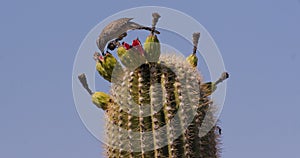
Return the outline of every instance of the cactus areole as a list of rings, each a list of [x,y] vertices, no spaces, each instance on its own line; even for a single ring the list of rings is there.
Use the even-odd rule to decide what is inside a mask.
[[[193,51],[186,59],[171,53],[167,54],[161,53],[161,45],[156,32],[156,25],[160,16],[158,13],[153,13],[152,25],[151,29],[144,29],[149,31],[149,36],[144,40],[143,45],[139,38],[133,39],[131,44],[124,41],[116,40],[116,53],[104,52],[102,57],[100,53],[95,53],[94,57],[96,61],[96,69],[103,78],[112,84],[110,94],[102,92],[93,92],[88,87],[85,75],[82,74],[78,76],[83,86],[89,93],[94,104],[105,111],[106,119],[106,135],[107,143],[105,144],[106,156],[110,158],[167,158],[215,158],[220,157],[220,142],[221,128],[215,124],[217,118],[214,116],[214,105],[209,96],[216,90],[218,84],[227,79],[229,75],[225,72],[221,75],[220,79],[215,82],[204,83],[200,73],[196,68],[198,60],[196,52],[200,33],[195,33],[192,35],[194,44]],[[110,41],[115,39],[105,39],[105,41]],[[119,60],[113,57],[117,55]],[[120,35],[115,35],[111,37],[117,37]]]

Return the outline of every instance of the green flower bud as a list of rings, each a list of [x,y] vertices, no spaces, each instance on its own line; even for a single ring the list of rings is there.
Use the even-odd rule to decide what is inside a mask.
[[[107,52],[105,56],[104,57],[100,55],[101,54],[97,52],[94,54],[94,58],[96,61],[96,68],[100,75],[106,80],[110,82],[111,82],[112,75],[113,71],[115,71],[116,66],[120,65],[119,64],[116,59],[111,53]]]
[[[117,63],[117,61],[115,57],[111,54],[110,53],[106,53],[105,57],[104,58],[104,62],[103,66],[107,73],[110,77],[111,78],[112,73]]]
[[[126,54],[126,50],[127,51],[125,47],[121,46],[119,46],[117,50],[117,54],[119,58],[122,58],[123,55]]]
[[[202,91],[204,96],[207,97],[205,96],[210,96],[217,88],[216,84],[212,82],[208,82],[201,85],[201,91]]]
[[[121,61],[124,66],[131,70],[133,70],[140,66],[142,64],[146,62],[144,54],[144,51],[138,39],[135,39],[132,45],[126,44],[128,43],[123,42],[121,46],[118,47],[117,51],[118,57],[119,57]]]
[[[101,76],[105,79],[109,81],[110,81],[110,77],[109,76],[105,70],[101,62],[97,61],[96,62],[96,69],[100,75]]]
[[[97,107],[102,109],[105,110],[107,109],[109,103],[112,102],[112,101],[109,95],[103,92],[96,92],[92,94],[92,101]]]
[[[132,64],[136,62],[134,59],[134,57],[132,54],[132,50],[130,53],[125,46],[119,46],[117,50],[117,53],[120,60],[122,64],[126,67],[130,67],[130,64]],[[130,55],[133,56],[133,57],[130,57]]]
[[[192,53],[194,54],[189,55],[186,59],[187,61],[193,68],[197,67],[198,58],[197,58],[196,54]]]
[[[150,34],[146,39],[146,40],[144,44],[145,55],[148,62],[157,62],[160,56],[161,52],[160,47],[160,43],[156,35],[154,34]]]

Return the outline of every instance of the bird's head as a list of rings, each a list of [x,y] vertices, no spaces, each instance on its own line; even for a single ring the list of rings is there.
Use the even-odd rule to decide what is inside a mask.
[[[112,51],[117,47],[117,45],[115,41],[112,41],[108,43],[107,48]]]
[[[96,43],[98,47],[101,52],[104,52],[105,47],[107,40],[103,39],[105,38],[100,38],[100,36],[96,41]]]

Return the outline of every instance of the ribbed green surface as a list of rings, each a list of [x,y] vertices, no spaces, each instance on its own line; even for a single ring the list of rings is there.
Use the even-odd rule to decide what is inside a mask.
[[[200,88],[201,81],[200,74],[184,62],[173,56],[165,56],[163,62],[143,64],[133,71],[124,69],[124,77],[122,82],[113,83],[111,92],[114,103],[110,103],[106,112],[108,116],[107,125],[107,141],[109,144],[106,148],[108,157],[112,158],[116,157],[129,158],[137,157],[148,158],[170,157],[213,158],[219,157],[219,151],[218,147],[219,141],[219,136],[213,124],[215,120],[213,111],[208,110],[212,103]],[[205,117],[206,117],[205,125],[214,127],[204,136],[199,138],[199,129]],[[167,127],[164,134],[158,132],[163,127]],[[196,100],[196,105],[190,105],[190,100]],[[187,126],[186,126],[191,116],[195,116]],[[198,92],[192,92],[198,87]],[[195,95],[184,96],[187,94],[193,94]]]
[[[113,48],[117,48],[116,52],[119,58],[117,60],[110,52],[94,53],[94,58],[96,61],[96,69],[104,79],[112,83],[110,94],[102,92],[93,92],[88,86],[87,80],[84,74],[79,75],[78,77],[83,86],[91,96],[94,104],[106,112],[106,155],[110,158],[219,158],[220,128],[215,125],[217,121],[216,115],[218,110],[210,99],[210,95],[217,89],[217,85],[225,80],[230,76],[225,71],[217,81],[204,83],[197,69],[198,58],[196,54],[200,33],[198,32],[193,33],[193,53],[186,58],[178,54],[167,53],[160,43],[157,36],[160,33],[155,28],[160,16],[158,13],[152,13],[152,28],[144,27],[135,27],[131,24],[139,25],[132,22],[119,23],[119,20],[114,21],[100,33],[99,39],[104,40],[111,40],[109,49]],[[124,33],[116,39],[105,39],[113,37],[116,30],[128,31],[124,25],[128,25],[128,29],[144,29],[152,32],[146,39],[143,46],[138,38],[134,39],[131,44],[121,40],[125,37]],[[104,47],[104,45],[100,45],[100,48]]]

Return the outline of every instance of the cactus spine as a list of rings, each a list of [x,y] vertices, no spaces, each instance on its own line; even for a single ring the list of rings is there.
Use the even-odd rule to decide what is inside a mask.
[[[228,74],[224,73],[216,82],[203,83],[203,80],[196,68],[198,60],[196,53],[200,33],[194,33],[193,36],[194,49],[192,54],[185,59],[171,54],[167,55],[161,55],[159,41],[155,33],[155,26],[160,16],[154,12],[151,34],[147,37],[143,47],[137,38],[131,47],[128,43],[119,44],[117,52],[122,63],[123,67],[118,63],[110,53],[104,57],[115,60],[97,60],[97,69],[100,75],[109,81],[113,83],[110,95],[100,92],[92,92],[88,87],[84,73],[78,77],[84,87],[92,96],[92,101],[96,106],[105,110],[108,117],[106,126],[107,138],[106,153],[108,158],[161,158],[170,157],[205,158],[219,158],[219,141],[220,133],[216,132],[219,128],[215,123],[214,109],[213,104],[209,97],[216,88],[216,85],[228,78]],[[205,134],[201,129],[207,127],[209,128]],[[104,68],[99,70],[99,65]],[[97,59],[101,59],[98,54]]]

